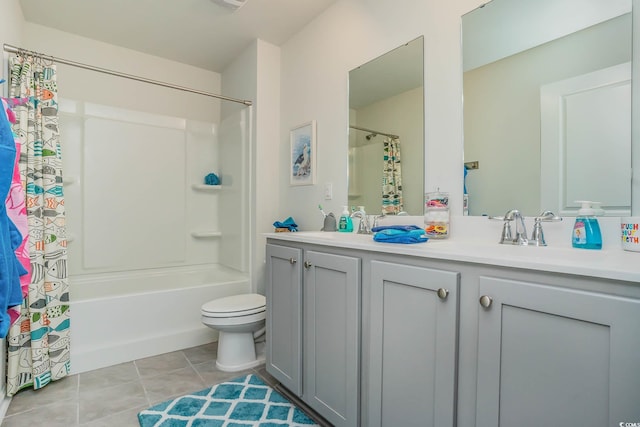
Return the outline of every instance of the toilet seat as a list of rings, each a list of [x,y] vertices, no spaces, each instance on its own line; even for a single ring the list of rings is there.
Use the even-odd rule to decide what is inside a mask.
[[[202,305],[201,310],[202,316],[210,318],[231,318],[248,316],[265,312],[266,310],[266,299],[263,295],[255,294],[241,294],[217,299],[208,302]]]

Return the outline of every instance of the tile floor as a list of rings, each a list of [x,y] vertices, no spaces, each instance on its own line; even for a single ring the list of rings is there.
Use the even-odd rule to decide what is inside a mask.
[[[246,371],[229,373],[217,370],[215,366],[217,343],[205,345],[125,363],[114,366],[70,376],[50,384],[40,390],[24,389],[14,396],[4,418],[1,422],[2,427],[22,427],[32,425],[45,425],[49,427],[139,427],[136,413],[157,403],[198,390],[249,373],[256,373],[268,384],[273,386],[276,382],[266,371],[263,365]]]

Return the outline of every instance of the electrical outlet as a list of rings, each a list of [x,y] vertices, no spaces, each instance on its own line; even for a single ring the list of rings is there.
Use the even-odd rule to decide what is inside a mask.
[[[327,200],[332,200],[332,183],[325,183],[324,188],[324,199]]]

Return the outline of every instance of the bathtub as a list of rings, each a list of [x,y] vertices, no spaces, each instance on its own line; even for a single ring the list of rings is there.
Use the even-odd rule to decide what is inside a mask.
[[[217,332],[203,325],[200,320],[200,308],[203,303],[212,299],[250,292],[250,280],[248,275],[220,265],[208,265],[76,276],[70,278],[71,335],[71,373],[79,373],[142,358],[204,344],[217,340]]]

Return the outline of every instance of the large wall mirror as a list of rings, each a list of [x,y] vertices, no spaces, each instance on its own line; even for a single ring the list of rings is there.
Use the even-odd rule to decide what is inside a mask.
[[[397,214],[422,215],[424,192],[424,139],[423,38],[420,37],[381,56],[349,72],[349,139],[348,204],[353,207],[363,206],[368,214]]]
[[[606,215],[617,216],[631,214],[632,175],[631,145],[632,0],[494,0],[462,17],[463,63],[464,160],[467,169],[466,182],[469,215],[502,215],[509,209],[518,209],[528,216],[534,216],[546,209],[561,215],[575,215],[579,206],[575,200],[601,201]]]

